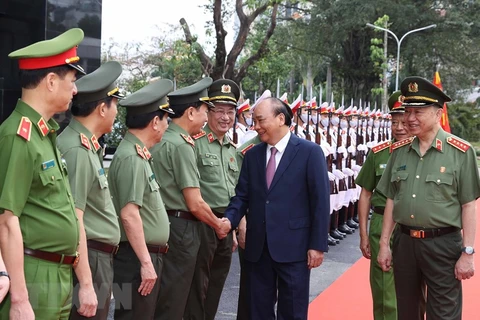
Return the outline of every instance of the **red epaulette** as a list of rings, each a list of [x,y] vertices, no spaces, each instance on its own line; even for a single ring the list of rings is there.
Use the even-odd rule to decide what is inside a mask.
[[[80,134],[81,143],[86,149],[91,150],[91,146],[90,145],[89,140],[85,134],[81,133]]]
[[[454,136],[451,136],[446,139],[447,143],[451,145],[459,150],[463,152],[466,152],[470,147],[469,143]]]
[[[151,154],[147,148],[148,147],[144,146],[143,151],[144,154],[147,160],[150,160],[152,156],[151,155]]]
[[[381,143],[375,146],[371,149],[373,153],[378,153],[378,152],[383,150],[391,146],[391,141],[387,141],[382,143]]]
[[[201,131],[198,133],[192,136],[193,139],[196,140],[206,135],[206,132],[202,130],[203,131]]]
[[[180,134],[185,141],[194,147],[195,145],[195,144],[191,136],[188,136],[182,133],[180,133]]]
[[[49,130],[47,124],[43,118],[43,116],[37,123],[37,125],[39,128],[43,136],[46,136],[48,134]]]
[[[21,136],[23,138],[28,141],[30,141],[31,135],[31,128],[32,124],[28,117],[23,117],[22,116],[21,121],[17,130],[17,135]]]
[[[391,145],[391,151],[392,151],[399,148],[409,144],[416,138],[414,137],[410,137],[396,142]]]
[[[140,145],[136,144],[135,145],[137,153],[141,158],[146,159],[146,158],[145,154],[144,154],[142,149]]]
[[[243,149],[241,151],[242,155],[246,155],[244,154],[253,147],[256,145],[252,143],[251,144],[247,146]]]

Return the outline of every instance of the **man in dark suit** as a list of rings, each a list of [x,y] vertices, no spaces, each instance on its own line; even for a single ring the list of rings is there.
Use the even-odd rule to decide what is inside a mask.
[[[291,123],[292,111],[284,102],[276,98],[267,98],[256,107],[254,113],[255,128],[262,143],[252,148],[245,156],[236,190],[236,196],[232,198],[225,214],[234,229],[248,209],[248,219],[245,252],[251,320],[264,320],[275,319],[275,305],[278,293],[277,319],[307,319],[309,292],[310,269],[320,266],[323,260],[324,252],[328,252],[329,192],[329,184],[325,159],[320,146],[292,135],[289,128]]]

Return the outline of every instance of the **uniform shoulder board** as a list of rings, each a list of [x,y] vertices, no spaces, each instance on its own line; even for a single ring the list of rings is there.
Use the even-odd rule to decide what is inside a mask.
[[[195,144],[191,136],[188,136],[182,133],[180,134],[184,140],[188,143],[193,146],[195,146]]]
[[[206,132],[202,130],[200,132],[192,136],[193,139],[196,140],[206,135]]]
[[[410,137],[410,138],[405,139],[396,142],[391,145],[391,149],[392,151],[399,148],[409,144],[414,140],[414,137]]]
[[[388,141],[381,143],[373,147],[372,150],[373,153],[377,153],[381,151],[390,147],[391,143],[391,141]]]
[[[469,143],[454,136],[451,136],[446,139],[447,143],[451,145],[459,150],[463,152],[466,152],[470,147]]]
[[[141,158],[146,159],[146,157],[144,153],[143,154],[143,150],[140,145],[136,144],[135,145],[137,153]]]
[[[241,151],[242,155],[246,155],[244,154],[253,147],[256,145],[252,143],[250,144],[243,149]]]
[[[91,146],[90,145],[89,140],[85,134],[81,133],[80,134],[80,138],[82,146],[84,146],[86,149],[91,150]]]
[[[17,131],[17,135],[21,136],[23,138],[28,141],[30,141],[31,135],[31,130],[32,124],[28,117],[22,117],[18,128]]]

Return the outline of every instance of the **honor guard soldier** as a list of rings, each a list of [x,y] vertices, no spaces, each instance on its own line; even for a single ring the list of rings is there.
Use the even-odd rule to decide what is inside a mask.
[[[207,77],[193,85],[175,91],[168,95],[170,104],[175,113],[161,143],[152,150],[154,173],[161,178],[160,190],[166,207],[171,229],[170,243],[171,251],[164,260],[164,273],[161,280],[160,298],[156,310],[155,319],[182,319],[185,309],[194,273],[201,241],[199,233],[202,222],[213,228],[220,238],[225,238],[230,230],[228,224],[217,217],[202,197],[200,190],[200,174],[195,153],[195,141],[191,136],[200,132],[207,119],[208,108],[215,106],[209,100],[207,89],[212,83],[212,79]],[[204,159],[205,163],[213,166],[218,159],[210,157]]]
[[[480,195],[480,187],[478,170],[475,153],[470,144],[446,132],[440,127],[443,104],[451,100],[443,91],[428,81],[420,77],[408,77],[401,83],[401,92],[404,97],[405,119],[409,132],[414,138],[397,142],[391,146],[393,151],[382,178],[376,188],[387,197],[378,258],[378,262],[384,271],[388,271],[393,266],[397,300],[398,320],[423,320],[426,306],[426,319],[458,320],[462,319],[462,280],[468,279],[474,275],[474,246],[476,219],[476,200]],[[390,238],[396,224],[392,247],[390,252]]]
[[[229,135],[232,141],[234,141],[234,132],[237,136],[237,144],[241,144],[245,135],[247,131],[252,130],[253,121],[252,114],[250,110],[251,106],[250,107],[249,99],[247,99],[237,107],[236,112],[237,121],[233,127],[229,131]]]
[[[118,251],[114,259],[114,283],[125,292],[113,293],[118,303],[115,310],[115,319],[153,319],[156,305],[158,301],[164,257],[168,250],[168,242],[170,232],[169,223],[163,200],[159,190],[159,185],[151,166],[152,156],[149,149],[160,141],[167,127],[167,115],[172,115],[173,111],[169,107],[167,95],[173,88],[172,80],[160,79],[149,84],[125,98],[119,104],[127,109],[126,124],[128,130],[116,151],[109,169],[108,180],[117,214],[121,221],[121,238]]]
[[[355,181],[362,188],[358,206],[358,210],[360,225],[360,248],[365,258],[370,259],[370,284],[373,301],[373,314],[375,320],[397,320],[397,314],[395,288],[393,274],[393,270],[386,272],[383,271],[377,261],[380,237],[383,221],[383,216],[386,202],[386,198],[382,193],[375,189],[385,169],[392,150],[391,145],[397,141],[400,141],[409,137],[403,118],[405,109],[402,105],[401,99],[401,92],[399,91],[393,93],[389,99],[388,104],[394,123],[393,132],[394,140],[381,143],[373,147]],[[373,212],[368,233],[367,230],[368,218],[371,205],[373,208]]]
[[[10,58],[19,60],[19,77],[22,88],[22,94],[13,112],[0,127],[0,246],[6,268],[10,274],[11,282],[10,294],[0,306],[0,319],[67,319],[70,313],[72,292],[72,265],[75,270],[80,257],[77,251],[79,243],[79,228],[68,180],[66,167],[56,146],[57,132],[59,126],[53,119],[54,114],[67,111],[72,98],[77,92],[75,81],[77,72],[84,72],[78,64],[77,46],[83,39],[84,35],[82,29],[74,28],[69,30],[53,39],[39,42],[8,54]]]
[[[214,214],[219,218],[223,218],[223,213],[228,205],[230,198],[234,196],[235,187],[238,179],[239,169],[236,158],[236,149],[232,141],[228,138],[227,133],[233,124],[236,111],[237,101],[240,95],[240,89],[234,81],[226,79],[220,79],[213,82],[208,90],[209,100],[216,107],[208,112],[207,124],[201,132],[193,136],[195,143],[195,152],[197,159],[198,170],[200,174],[200,189],[202,197],[209,206]],[[201,222],[199,227],[200,241],[200,246],[195,267],[195,271],[183,319],[214,320],[225,281],[229,273],[232,256],[232,232],[223,239],[218,239],[213,228]]]
[[[74,299],[70,319],[85,319],[84,299],[95,299],[95,293],[99,304],[97,309],[90,307],[89,314],[95,314],[94,319],[107,319],[109,310],[113,279],[113,255],[117,250],[120,237],[120,229],[108,186],[107,179],[103,165],[103,150],[98,142],[97,138],[112,131],[113,125],[117,112],[117,101],[123,97],[114,83],[123,71],[119,62],[111,61],[103,64],[100,68],[76,81],[78,93],[74,98],[71,110],[73,118],[63,132],[58,136],[57,145],[65,160],[69,174],[69,179],[80,229],[80,241],[79,252],[82,258],[77,267],[85,275],[81,282],[74,278]]]

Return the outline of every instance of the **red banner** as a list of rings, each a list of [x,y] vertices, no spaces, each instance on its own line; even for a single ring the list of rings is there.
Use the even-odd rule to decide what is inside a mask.
[[[442,116],[440,120],[440,123],[443,130],[449,133],[451,133],[451,131],[449,123],[447,107],[446,103],[444,103],[443,108]],[[433,82],[433,84],[439,88],[443,91],[443,87],[441,81],[440,76],[438,71],[436,71],[434,75]]]

